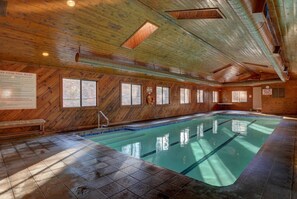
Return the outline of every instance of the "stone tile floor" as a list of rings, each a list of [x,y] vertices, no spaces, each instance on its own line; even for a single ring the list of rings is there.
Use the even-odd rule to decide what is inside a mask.
[[[58,199],[71,198],[98,198],[102,199],[107,198],[179,198],[183,199],[190,198],[208,199],[213,198],[245,198],[282,199],[297,198],[297,186],[295,182],[297,171],[297,158],[295,154],[297,150],[296,144],[297,120],[283,120],[239,178],[233,185],[225,187],[213,187],[174,172],[152,165],[141,160],[130,157],[72,134],[64,134],[0,142],[0,199],[21,198],[39,199],[48,198]]]

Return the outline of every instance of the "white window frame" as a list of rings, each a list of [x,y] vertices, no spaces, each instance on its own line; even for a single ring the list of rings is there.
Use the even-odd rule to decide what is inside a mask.
[[[170,88],[168,87],[160,86],[156,86],[156,104],[159,105],[165,105],[170,104]],[[158,88],[161,88],[162,92],[161,101],[161,103],[158,102],[158,91],[157,93]],[[168,89],[168,100],[167,104],[166,102],[164,102],[165,97],[164,96],[164,89]]]
[[[142,104],[142,86],[141,84],[137,84],[129,83],[122,82],[121,85],[121,106],[141,106]],[[122,88],[123,84],[131,85],[130,86],[130,97],[129,95],[130,99],[130,104],[123,104],[123,95],[122,91],[123,92]],[[138,104],[139,103],[134,103],[133,98],[133,86],[140,86],[140,103]]]
[[[248,100],[247,91],[232,91],[232,102],[237,103],[246,103]],[[236,100],[235,98],[235,94],[237,93],[238,98]],[[242,97],[246,96],[245,97],[245,98]]]
[[[97,94],[97,81],[93,80],[89,80],[73,78],[62,78],[62,97],[61,95],[62,101],[62,107],[65,108],[84,108],[93,107],[97,107],[98,103]],[[80,81],[80,105],[78,106],[64,106],[65,102],[64,104],[64,80],[75,80]],[[96,104],[91,106],[87,106],[83,105],[83,95],[82,97],[83,89],[82,91],[83,87],[83,82],[94,82],[96,86],[95,90],[96,94],[95,92],[96,99],[95,100]]]
[[[190,104],[191,102],[191,90],[187,88],[180,88],[180,104]],[[188,96],[189,98],[186,102],[186,94],[188,90],[189,95]],[[182,98],[182,93],[184,98],[183,100]]]
[[[214,103],[218,103],[218,91],[212,91],[212,102]]]
[[[197,93],[197,103],[204,103],[204,91],[203,90],[199,90],[198,88]]]

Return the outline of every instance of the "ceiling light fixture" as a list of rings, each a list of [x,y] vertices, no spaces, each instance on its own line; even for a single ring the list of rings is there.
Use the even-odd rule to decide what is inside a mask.
[[[44,52],[41,54],[45,57],[48,57],[49,55],[49,53],[48,52]]]
[[[67,0],[67,5],[70,7],[74,7],[76,4],[74,0]]]

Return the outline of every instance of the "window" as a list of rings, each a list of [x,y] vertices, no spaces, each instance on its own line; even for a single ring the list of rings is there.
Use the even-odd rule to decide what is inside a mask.
[[[190,89],[182,88],[180,90],[180,103],[183,104],[189,104],[190,102]]]
[[[232,91],[232,102],[247,102],[247,91]]]
[[[141,105],[141,85],[132,84],[122,83],[121,88],[121,104],[124,105]]]
[[[272,88],[272,97],[275,98],[284,98],[285,96],[285,89],[283,88]]]
[[[76,79],[71,79],[63,78],[63,107],[67,108],[72,107],[90,107],[97,106],[97,97],[96,99],[97,93],[97,83],[96,81],[92,81]]]
[[[156,99],[156,103],[160,105],[163,104],[169,104],[169,88],[167,87],[161,87],[157,86],[156,91],[157,95]]]
[[[203,103],[204,102],[203,97],[203,90],[197,90],[197,103]]]
[[[212,95],[213,93],[212,98],[213,102],[216,103],[218,102],[218,92],[217,91],[213,91]]]

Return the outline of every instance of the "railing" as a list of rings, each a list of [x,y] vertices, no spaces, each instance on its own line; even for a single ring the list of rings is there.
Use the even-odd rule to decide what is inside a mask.
[[[101,111],[99,111],[98,114],[98,128],[107,127],[108,127],[109,123],[109,120],[105,114]],[[106,125],[101,125],[101,114],[103,116],[106,121]]]

